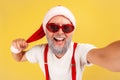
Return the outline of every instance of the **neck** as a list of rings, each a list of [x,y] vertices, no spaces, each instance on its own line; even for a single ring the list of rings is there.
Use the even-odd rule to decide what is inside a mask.
[[[55,56],[59,59],[63,57],[64,55],[64,53],[60,54],[55,54]]]

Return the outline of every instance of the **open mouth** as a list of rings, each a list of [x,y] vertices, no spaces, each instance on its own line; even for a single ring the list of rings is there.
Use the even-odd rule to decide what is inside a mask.
[[[58,38],[54,37],[54,40],[57,41],[64,41],[66,39],[64,38]]]
[[[64,41],[65,39],[65,37],[54,37],[54,40],[57,41]]]

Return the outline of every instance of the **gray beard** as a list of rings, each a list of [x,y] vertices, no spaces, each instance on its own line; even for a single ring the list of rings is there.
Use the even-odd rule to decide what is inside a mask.
[[[54,45],[53,41],[49,38],[48,37],[46,33],[46,37],[48,41],[49,46],[51,50],[54,54],[65,54],[66,52],[67,51],[72,39],[72,36],[66,41],[64,46],[62,47]],[[59,36],[61,35],[56,35]]]

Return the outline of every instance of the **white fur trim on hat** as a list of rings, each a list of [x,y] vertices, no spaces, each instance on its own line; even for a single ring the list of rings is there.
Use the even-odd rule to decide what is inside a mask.
[[[19,50],[12,45],[11,45],[10,49],[13,54],[18,54],[22,51],[20,50]]]
[[[45,34],[46,32],[46,25],[51,18],[58,15],[62,15],[69,19],[72,23],[74,26],[75,28],[76,24],[76,21],[74,16],[70,10],[65,7],[61,6],[57,6],[53,8],[48,11],[44,18],[43,23],[43,27]]]

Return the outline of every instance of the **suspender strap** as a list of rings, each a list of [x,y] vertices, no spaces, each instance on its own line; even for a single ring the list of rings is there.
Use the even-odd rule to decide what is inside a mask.
[[[44,66],[45,68],[46,80],[49,80],[49,72],[48,67],[47,58],[48,48],[48,44],[47,44],[44,51]]]
[[[73,48],[73,53],[71,61],[71,68],[72,80],[76,80],[76,64],[74,56],[77,45],[77,43],[74,43]]]
[[[75,52],[77,45],[77,43],[74,43],[73,48],[73,53],[71,61],[71,70],[72,80],[76,80],[76,63],[74,57]],[[44,64],[45,68],[46,80],[49,80],[49,76],[50,78],[49,73],[47,60],[48,48],[48,44],[47,44],[44,51]]]

